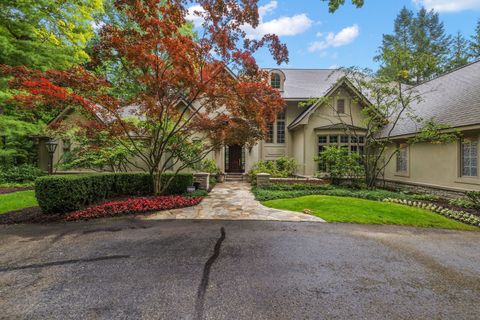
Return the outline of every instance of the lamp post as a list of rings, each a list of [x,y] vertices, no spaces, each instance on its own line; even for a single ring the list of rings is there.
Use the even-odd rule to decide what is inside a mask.
[[[48,173],[51,175],[53,172],[53,157],[57,147],[58,143],[53,139],[49,139],[48,143],[47,141],[46,143],[46,147],[49,154],[49,162]]]

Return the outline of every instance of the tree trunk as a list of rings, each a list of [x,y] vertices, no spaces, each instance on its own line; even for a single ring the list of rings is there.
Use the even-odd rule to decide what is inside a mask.
[[[152,188],[154,196],[155,195],[160,195],[162,190],[162,183],[161,174],[156,173],[151,173],[152,180],[153,184],[153,188]]]

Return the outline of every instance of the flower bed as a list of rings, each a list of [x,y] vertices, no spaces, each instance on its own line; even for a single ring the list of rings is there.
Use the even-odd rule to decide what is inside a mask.
[[[461,211],[457,211],[442,207],[434,204],[422,202],[403,199],[387,198],[382,201],[387,202],[402,204],[409,206],[421,208],[443,215],[451,219],[457,220],[467,224],[480,227],[480,218],[474,215],[467,212]]]
[[[156,197],[147,197],[135,198],[119,201],[113,201],[90,207],[85,209],[72,212],[66,215],[65,219],[68,221],[81,220],[86,220],[95,218],[115,216],[136,213],[143,213],[152,211],[156,211],[174,209],[198,205],[204,197],[169,196],[158,196]]]

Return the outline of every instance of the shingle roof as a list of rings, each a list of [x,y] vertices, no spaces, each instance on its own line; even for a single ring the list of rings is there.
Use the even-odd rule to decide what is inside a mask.
[[[283,72],[285,76],[284,89],[282,93],[283,98],[288,99],[305,99],[317,97],[321,97],[334,85],[335,85],[340,78],[346,74],[342,71],[333,69],[284,69],[281,68],[277,69],[265,69],[270,71],[277,70]]]
[[[470,125],[480,124],[480,61],[473,63],[447,73],[410,89],[415,91],[414,95],[421,95],[421,101],[412,104],[413,114],[426,121],[432,119],[437,123],[447,124],[453,127],[458,127]],[[421,130],[421,123],[416,122],[412,119],[407,117],[400,120],[389,136],[396,136],[412,134]],[[389,129],[388,127],[383,130],[382,136],[386,136]]]

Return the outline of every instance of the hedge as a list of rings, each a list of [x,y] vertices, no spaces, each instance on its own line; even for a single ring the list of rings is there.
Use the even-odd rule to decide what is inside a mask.
[[[151,176],[146,173],[103,173],[101,174],[63,175],[46,176],[37,179],[35,183],[35,192],[39,205],[44,213],[63,213],[81,209],[86,206],[112,197],[125,196],[143,196],[153,194]],[[173,179],[164,194],[181,194],[185,192],[188,186],[193,184],[193,174],[177,174],[175,177],[171,174],[164,174],[162,177],[162,183],[173,177]]]

